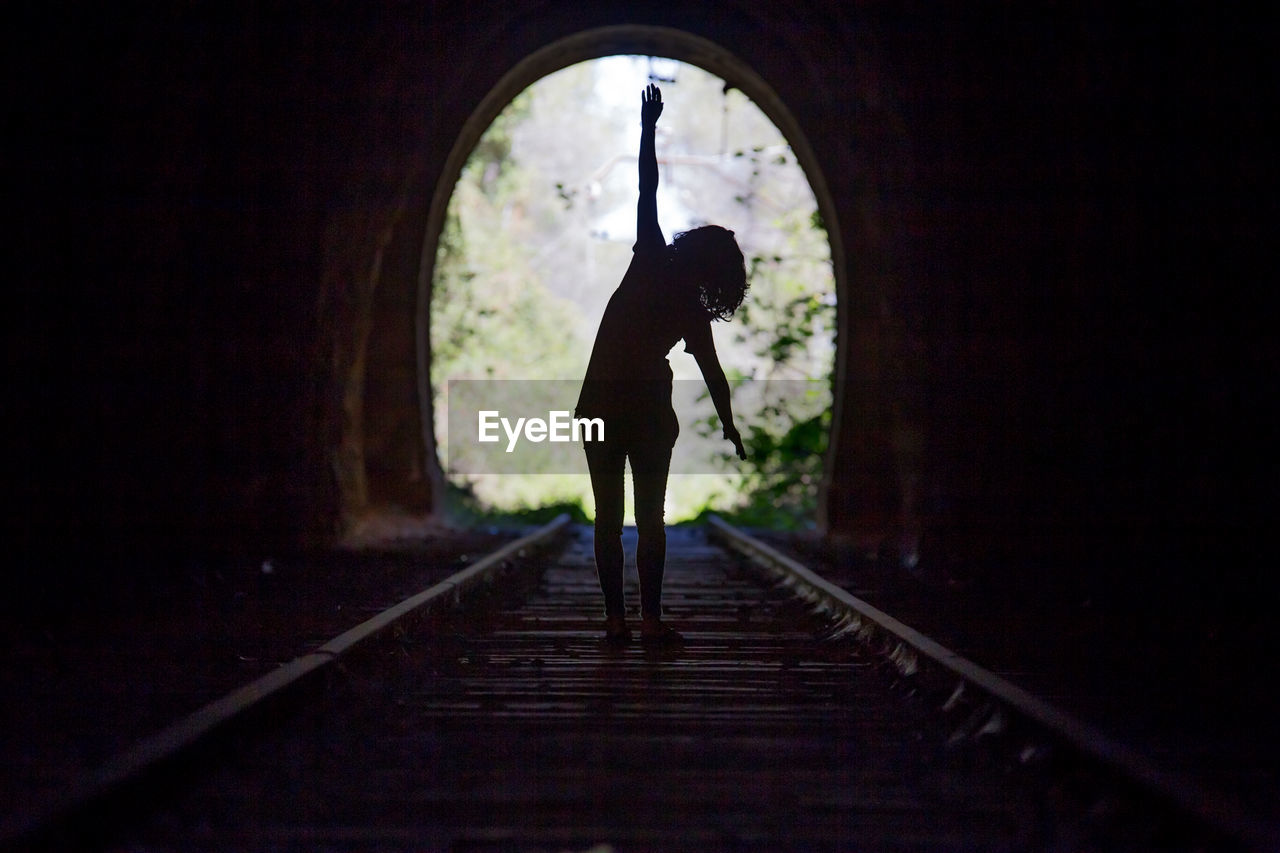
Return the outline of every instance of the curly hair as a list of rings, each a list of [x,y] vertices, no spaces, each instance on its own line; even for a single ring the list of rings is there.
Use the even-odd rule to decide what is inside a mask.
[[[696,286],[698,302],[711,320],[727,320],[742,303],[748,288],[744,257],[732,231],[716,225],[707,225],[676,234],[670,246],[670,258],[677,275]]]

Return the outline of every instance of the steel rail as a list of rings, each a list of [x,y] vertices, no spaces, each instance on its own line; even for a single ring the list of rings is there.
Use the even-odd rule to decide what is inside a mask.
[[[447,578],[377,614],[313,650],[228,693],[152,735],[147,736],[85,776],[63,796],[33,814],[9,818],[0,829],[0,845],[7,846],[37,835],[69,816],[105,798],[159,766],[187,752],[213,734],[256,709],[296,689],[356,650],[410,617],[423,617],[438,609],[456,605],[462,597],[501,573],[511,560],[522,555],[528,549],[542,544],[568,527],[570,517],[564,513],[547,524],[507,544]]]
[[[1239,805],[1219,792],[1209,790],[1186,775],[1155,766],[1146,756],[1063,710],[1035,696],[951,650],[823,578],[804,565],[713,515],[707,520],[712,536],[766,569],[803,598],[841,619],[841,629],[868,640],[878,637],[888,642],[890,658],[905,676],[938,668],[1012,713],[1033,722],[1075,750],[1221,832],[1258,851],[1277,850],[1277,829],[1245,813]]]

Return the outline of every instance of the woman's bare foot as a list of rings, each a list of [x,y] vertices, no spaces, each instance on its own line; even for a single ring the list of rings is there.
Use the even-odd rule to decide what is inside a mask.
[[[640,631],[641,641],[647,645],[677,646],[682,644],[683,638],[678,632],[663,623],[659,617],[643,617]]]
[[[605,640],[612,645],[624,645],[630,641],[632,636],[624,616],[608,616],[605,622]]]

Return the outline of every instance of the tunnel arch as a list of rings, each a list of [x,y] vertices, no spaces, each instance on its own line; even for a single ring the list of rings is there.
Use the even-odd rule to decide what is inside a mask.
[[[848,320],[848,269],[836,203],[813,149],[799,123],[773,87],[747,63],[713,41],[676,28],[641,25],[613,25],[585,30],[552,42],[532,52],[507,71],[470,114],[455,139],[432,192],[423,238],[417,285],[416,335],[417,391],[429,479],[435,495],[442,494],[444,480],[437,449],[431,381],[431,302],[437,250],[448,206],[461,172],[481,136],[507,105],[524,90],[546,76],[574,64],[615,55],[644,55],[665,57],[694,65],[718,76],[752,100],[786,138],[812,190],[827,232],[836,291],[837,308],[833,379],[833,407],[830,436],[819,495],[819,517],[823,516],[842,424]]]

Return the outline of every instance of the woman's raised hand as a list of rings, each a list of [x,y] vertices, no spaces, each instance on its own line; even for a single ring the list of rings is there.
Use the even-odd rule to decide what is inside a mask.
[[[655,125],[663,109],[660,90],[655,84],[649,84],[642,93],[642,125],[650,126]]]

